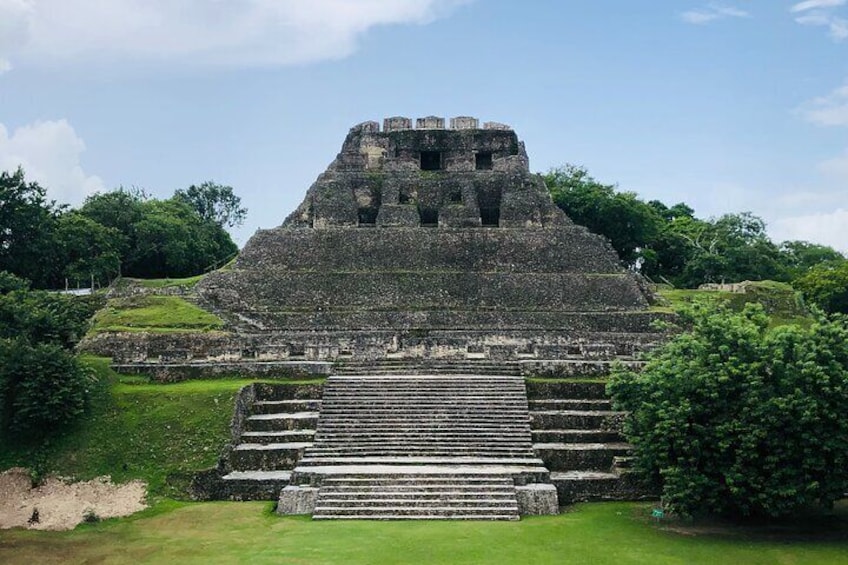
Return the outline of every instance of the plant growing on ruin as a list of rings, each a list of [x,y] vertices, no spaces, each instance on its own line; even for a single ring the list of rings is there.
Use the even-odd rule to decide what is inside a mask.
[[[748,304],[741,313],[720,307],[697,304],[681,314],[690,329],[651,354],[642,373],[617,368],[607,387],[618,407],[630,412],[624,430],[636,451],[636,471],[661,486],[666,503],[674,510],[685,515],[712,513],[735,517],[761,516],[778,517],[809,505],[829,506],[848,490],[848,350],[848,320],[821,317],[809,327],[783,326],[771,329],[761,305]]]

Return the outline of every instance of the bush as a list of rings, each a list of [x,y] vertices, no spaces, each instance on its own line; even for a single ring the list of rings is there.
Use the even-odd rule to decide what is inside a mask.
[[[2,430],[20,440],[42,437],[72,422],[84,412],[92,377],[69,352],[54,344],[41,344],[33,345],[21,339],[13,340],[0,340],[0,423]]]
[[[848,369],[848,330],[845,317],[820,318],[809,327],[787,326],[768,329],[768,319],[760,305],[750,304],[736,314],[727,308],[697,304],[681,315],[690,328],[651,354],[641,374],[616,367],[607,388],[618,407],[630,412],[624,431],[636,449],[635,471],[661,486],[665,500],[672,510],[685,515],[713,513],[733,517],[761,516],[778,518],[808,505],[830,506],[848,490]]]

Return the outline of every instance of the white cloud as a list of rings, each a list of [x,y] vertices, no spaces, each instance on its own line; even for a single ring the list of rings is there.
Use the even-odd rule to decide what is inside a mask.
[[[7,38],[0,26],[0,60],[57,64],[85,62],[141,60],[165,64],[244,66],[297,64],[346,57],[355,50],[359,36],[375,26],[397,24],[426,24],[445,14],[451,9],[470,0],[184,0],[177,2],[170,0],[0,0],[0,21],[8,20],[16,32]]]
[[[46,189],[49,198],[61,203],[80,204],[85,196],[104,189],[104,183],[99,177],[86,174],[80,165],[80,155],[85,149],[85,144],[67,121],[63,120],[37,122],[17,128],[10,135],[6,127],[0,123],[0,170],[13,171],[19,166],[23,167],[27,180],[36,181]]]
[[[717,20],[727,18],[745,18],[750,17],[750,13],[737,7],[711,3],[704,7],[704,8],[682,12],[679,17],[687,23],[696,24],[705,24]]]
[[[797,240],[804,240],[831,246],[842,252],[848,252],[848,209],[840,208],[830,212],[823,212],[784,218],[771,223],[770,230],[774,241]]]
[[[798,112],[808,121],[815,124],[825,126],[848,126],[848,81],[845,84],[837,88],[830,93],[824,96],[815,98],[803,104],[798,108]]]
[[[793,13],[799,14],[795,19],[796,22],[803,25],[823,27],[827,28],[830,36],[836,41],[841,41],[848,38],[848,19],[840,16],[835,13],[835,9],[848,3],[848,0],[807,0],[794,5],[789,9]]]
[[[791,7],[790,12],[796,13],[816,9],[835,7],[845,5],[848,0],[807,0],[796,4]]]

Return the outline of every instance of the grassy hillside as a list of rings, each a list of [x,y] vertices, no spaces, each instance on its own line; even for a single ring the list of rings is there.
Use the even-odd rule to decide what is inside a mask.
[[[139,295],[122,298],[114,298],[109,300],[105,308],[99,311],[92,319],[91,332],[113,331],[180,332],[217,330],[223,328],[223,321],[213,314],[208,312],[178,296],[154,295]]]
[[[39,473],[52,472],[81,479],[110,474],[117,483],[137,478],[149,482],[151,496],[183,496],[192,472],[214,465],[221,450],[229,438],[229,424],[237,391],[251,380],[234,380],[193,381],[171,385],[149,384],[141,377],[119,377],[109,369],[107,360],[88,357],[84,361],[96,371],[98,380],[93,389],[91,406],[87,415],[64,435],[37,447],[28,447],[0,442],[0,470],[14,466],[34,467]]]

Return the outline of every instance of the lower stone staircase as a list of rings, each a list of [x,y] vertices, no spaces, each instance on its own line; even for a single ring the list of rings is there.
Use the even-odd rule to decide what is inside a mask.
[[[307,447],[291,478],[292,485],[282,492],[281,507],[290,512],[310,511],[316,519],[518,519],[520,513],[556,513],[555,491],[548,481],[549,473],[533,452],[524,379],[505,376],[332,376],[326,381],[313,446]],[[291,501],[305,496],[314,498],[299,506]]]
[[[238,500],[274,500],[289,482],[292,470],[303,455],[306,448],[312,445],[319,414],[321,385],[272,385],[256,383],[242,390],[238,399],[232,426],[234,437],[219,465],[217,485],[209,498]]]
[[[534,451],[551,471],[551,480],[557,488],[560,504],[594,500],[632,500],[649,496],[628,472],[631,449],[621,434],[620,428],[624,413],[613,410],[609,398],[605,395],[605,382],[588,380],[534,381],[527,382]]]

